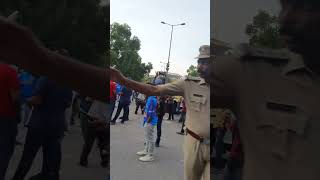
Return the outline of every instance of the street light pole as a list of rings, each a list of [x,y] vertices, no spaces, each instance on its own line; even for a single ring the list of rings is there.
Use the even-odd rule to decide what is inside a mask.
[[[174,26],[185,25],[185,23],[182,23],[173,25],[162,21],[161,23],[163,24],[167,24],[167,25],[171,26],[171,33],[170,37],[169,52],[168,59],[166,69],[166,82],[168,78],[167,77],[169,70],[170,62],[171,50],[172,44],[173,28]]]
[[[171,34],[170,39],[169,52],[167,64],[166,71],[167,75],[168,74],[170,62],[169,63],[171,52],[172,41],[173,29],[173,25],[171,25]]]

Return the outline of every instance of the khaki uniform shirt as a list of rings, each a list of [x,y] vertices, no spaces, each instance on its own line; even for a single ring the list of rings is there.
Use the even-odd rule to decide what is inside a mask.
[[[178,80],[172,83],[167,84],[158,86],[161,90],[161,95],[182,96],[184,97],[187,110],[186,117],[186,127],[200,136],[206,138],[210,138],[210,91],[209,84],[204,81],[204,79],[189,77],[184,80]]]
[[[246,52],[243,56],[225,57],[218,58],[214,61],[212,73],[213,82],[212,86],[212,104],[213,108],[233,108],[239,121],[240,132],[243,143],[245,157],[244,180],[298,180],[302,179],[311,180],[320,180],[320,158],[319,154],[320,150],[320,109],[320,77],[308,69],[305,65],[301,57],[287,51],[279,51],[251,50]],[[228,107],[228,103],[234,106]]]

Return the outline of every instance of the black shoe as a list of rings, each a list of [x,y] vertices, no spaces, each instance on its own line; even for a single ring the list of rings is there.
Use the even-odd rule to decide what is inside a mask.
[[[137,112],[134,113],[137,114]]]
[[[86,160],[81,160],[79,163],[79,165],[83,167],[87,167],[88,165],[88,161]]]
[[[122,119],[121,124],[124,124],[124,121]]]
[[[123,117],[118,118],[121,119],[123,119]]]

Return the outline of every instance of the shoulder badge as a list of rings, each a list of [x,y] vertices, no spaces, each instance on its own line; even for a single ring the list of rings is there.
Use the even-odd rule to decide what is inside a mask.
[[[183,79],[186,81],[201,81],[201,78],[198,77],[188,76]]]
[[[289,60],[290,58],[290,54],[289,56],[288,50],[282,49],[277,50],[264,48],[259,48],[251,47],[247,44],[241,44],[237,49],[236,53],[241,57],[241,59],[247,60],[254,59],[274,60]]]

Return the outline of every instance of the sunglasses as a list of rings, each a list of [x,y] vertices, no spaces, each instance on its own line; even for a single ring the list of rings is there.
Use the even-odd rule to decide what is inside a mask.
[[[202,59],[198,59],[198,64],[203,65],[208,65],[210,63],[210,59],[209,58],[206,58]]]

